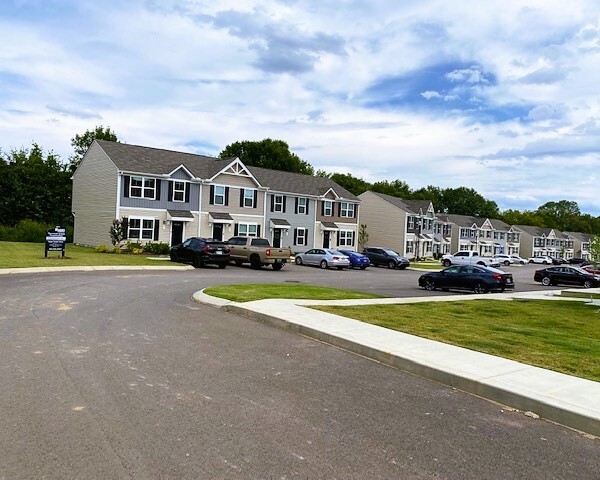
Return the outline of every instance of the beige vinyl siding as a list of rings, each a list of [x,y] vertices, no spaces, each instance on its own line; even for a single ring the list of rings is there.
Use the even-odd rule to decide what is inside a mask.
[[[263,237],[268,236],[269,232],[265,232],[264,217],[262,214],[262,207],[260,210],[261,214],[253,215],[237,215],[231,212],[226,212],[231,214],[233,223],[223,225],[223,238],[225,241],[234,236],[235,228],[235,224],[244,223],[248,223],[260,225],[260,236]],[[200,216],[200,236],[205,237],[212,237],[213,233],[213,226],[208,213],[204,212]]]
[[[73,176],[72,205],[72,211],[74,215],[74,243],[84,245],[96,246],[100,244],[112,245],[109,230],[116,216],[117,186],[118,171],[115,165],[97,143],[93,143],[75,172]]]
[[[219,175],[212,180],[212,183],[222,185],[233,187],[242,188],[256,188],[258,187],[256,183],[252,178],[244,176],[239,175],[227,174],[224,173]]]
[[[158,220],[159,222],[158,240],[131,240],[134,241],[140,241],[141,243],[154,242],[161,242],[171,244],[171,235],[172,223],[168,217],[166,210],[129,208],[121,208],[121,217],[134,218],[150,218]],[[183,222],[184,226],[183,239],[198,236],[199,218],[197,213],[193,213],[194,219],[190,221]]]
[[[406,213],[401,209],[369,191],[358,195],[361,201],[360,212],[360,223],[367,225],[367,231],[369,238],[366,246],[391,248],[401,254],[405,255],[405,221]]]
[[[216,183],[219,185],[229,187],[229,200],[228,205],[218,205],[210,204],[210,185],[202,185],[201,201],[202,211],[207,213],[210,212],[249,215],[258,215],[262,218],[264,215],[264,204],[265,192],[259,190],[257,194],[257,199],[256,208],[240,207],[240,188],[252,188],[256,189],[256,185],[241,187],[223,183]],[[232,178],[232,176],[227,176]]]

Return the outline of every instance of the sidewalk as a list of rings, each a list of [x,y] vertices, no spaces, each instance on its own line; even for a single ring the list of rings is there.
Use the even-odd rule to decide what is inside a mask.
[[[391,304],[439,301],[462,301],[470,299],[505,299],[522,298],[554,300],[589,301],[585,299],[561,296],[561,290],[549,291],[496,294],[327,301],[297,300],[267,300],[239,303],[209,296],[200,291],[193,295],[194,301],[207,304],[310,337],[394,367],[526,412],[532,412],[546,419],[600,437],[600,383],[536,367],[368,324],[355,320],[307,308],[311,305],[346,305]],[[600,289],[588,289],[585,293],[600,294]],[[594,304],[600,308],[600,302],[593,300]]]
[[[187,265],[159,265],[155,266],[151,265],[144,266],[136,265],[123,265],[121,266],[75,266],[53,267],[10,268],[0,269],[0,275],[2,275],[36,273],[50,273],[55,272],[78,271],[86,272],[97,271],[126,270],[146,270],[144,271],[157,270],[161,271],[170,270],[193,270],[194,267]]]

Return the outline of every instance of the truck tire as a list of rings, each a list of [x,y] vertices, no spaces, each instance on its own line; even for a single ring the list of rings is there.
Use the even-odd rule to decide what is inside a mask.
[[[281,263],[274,263],[273,262],[272,267],[274,271],[279,271],[283,268],[283,264]]]
[[[234,260],[235,265],[239,267],[243,265],[243,261],[239,260]]]
[[[258,270],[261,269],[262,265],[262,263],[259,256],[257,255],[251,255],[250,260],[250,264],[252,269]]]

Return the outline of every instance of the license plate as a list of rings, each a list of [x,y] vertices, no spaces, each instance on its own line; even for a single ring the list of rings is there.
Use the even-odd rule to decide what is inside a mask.
[[[223,252],[221,250],[217,250],[215,253],[218,255],[221,255]]]
[[[507,279],[506,277],[506,283],[508,284],[512,284],[513,282],[513,281],[512,277],[508,277]]]

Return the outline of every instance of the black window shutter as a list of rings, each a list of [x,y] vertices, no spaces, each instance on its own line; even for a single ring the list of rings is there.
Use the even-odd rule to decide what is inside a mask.
[[[325,208],[325,202],[323,201],[321,201],[321,215],[324,216]]]
[[[123,239],[127,239],[128,237],[128,219],[127,217],[123,217],[122,219],[123,233]]]
[[[287,212],[286,211],[287,196],[286,198],[286,196],[281,197],[283,198],[283,213]]]
[[[351,234],[351,246],[355,246],[355,240],[356,232],[353,231]]]
[[[174,197],[173,199],[174,182],[172,181],[168,181],[168,201],[173,201]]]
[[[190,201],[190,194],[191,184],[186,182],[185,184],[184,182],[185,194],[185,201],[188,202]]]
[[[158,179],[155,180],[156,184],[156,200],[160,200],[162,180]]]
[[[297,242],[298,230],[296,227],[294,230],[294,245],[297,245]]]
[[[124,176],[123,179],[123,185],[124,185],[123,189],[123,193],[124,197],[129,197],[130,181],[130,176]]]
[[[357,218],[357,214],[358,204],[354,204],[353,214],[353,218]]]
[[[341,217],[341,203],[338,203],[338,217]]]
[[[238,206],[243,207],[244,205],[244,190],[242,187],[240,190],[240,205]]]
[[[298,210],[299,200],[297,196],[295,199],[295,214],[298,214]]]
[[[339,247],[340,238],[340,234],[339,229],[336,233],[336,242]]]
[[[261,235],[261,225],[257,225],[257,237],[260,237]]]
[[[225,187],[225,204],[226,206],[229,205],[229,187]]]
[[[209,204],[214,204],[214,185],[210,185],[210,193]]]
[[[309,213],[309,204],[310,202],[308,198],[306,199],[306,203],[305,214],[308,215]]]
[[[238,225],[237,222],[234,226],[234,236],[237,236],[239,231],[238,229]]]
[[[271,207],[270,211],[273,212],[274,212],[275,199],[275,195],[273,193],[271,196]]]
[[[254,191],[253,208],[257,208],[258,191],[256,190],[254,190]]]
[[[304,230],[305,237],[304,235],[304,245],[308,245],[308,236],[309,230],[310,229],[306,228]]]
[[[154,241],[158,241],[159,231],[159,220],[155,219],[154,222]]]

